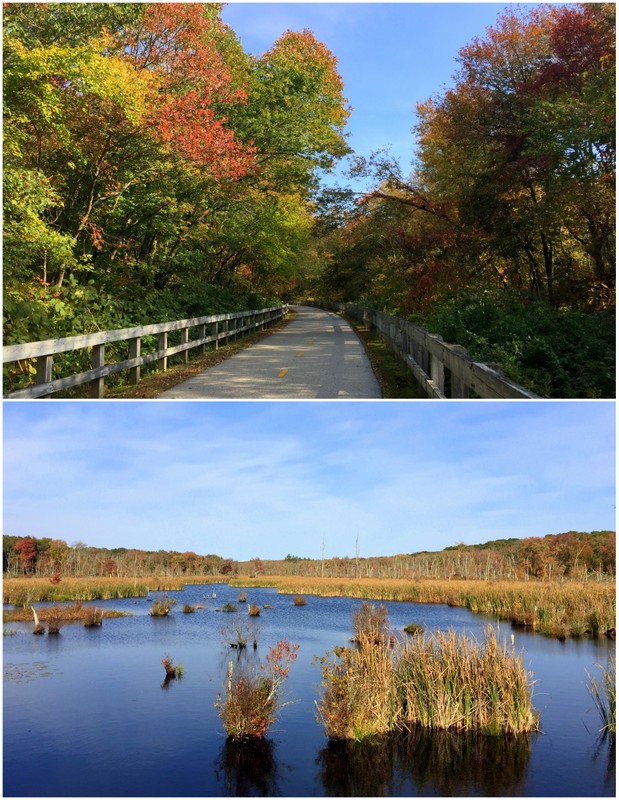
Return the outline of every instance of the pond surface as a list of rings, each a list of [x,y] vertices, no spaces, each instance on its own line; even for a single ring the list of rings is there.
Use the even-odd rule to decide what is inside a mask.
[[[589,693],[587,671],[595,676],[614,652],[614,642],[585,640],[562,642],[515,630],[516,647],[535,679],[534,704],[541,712],[541,733],[517,739],[426,733],[387,737],[371,744],[330,743],[315,718],[315,700],[319,697],[320,673],[312,658],[350,639],[353,613],[361,603],[360,599],[307,597],[307,606],[295,607],[291,597],[269,589],[246,589],[248,602],[273,606],[252,621],[241,603],[237,615],[215,612],[226,601],[236,602],[239,590],[226,585],[192,586],[169,594],[178,601],[169,618],[149,617],[153,597],[95,603],[132,612],[136,616],[105,621],[102,628],[86,629],[79,625],[65,625],[58,636],[32,636],[32,624],[6,624],[15,634],[4,636],[4,796],[122,796],[129,797],[246,796],[615,796],[615,755],[611,740],[599,738],[600,720]],[[234,619],[258,628],[258,650],[246,649],[240,658],[263,660],[270,646],[285,637],[301,646],[286,685],[287,704],[267,739],[257,747],[228,743],[213,703],[224,682],[228,662],[239,654],[224,643],[220,630]],[[491,619],[447,606],[386,602],[394,630],[416,621],[431,629],[451,627],[480,637]],[[183,679],[164,684],[163,654],[184,666]],[[202,603],[207,607],[192,614],[182,614],[183,603]],[[513,633],[509,626],[500,626],[500,637]]]

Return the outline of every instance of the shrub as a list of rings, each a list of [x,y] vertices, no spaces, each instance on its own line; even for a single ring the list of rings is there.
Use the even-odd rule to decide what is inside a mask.
[[[260,615],[261,610],[260,607],[252,604],[250,604],[248,608],[248,612],[249,616],[255,617]]]
[[[230,613],[239,611],[238,610],[238,606],[232,603],[228,602],[222,606],[221,611]]]
[[[587,313],[576,311],[557,311],[539,303],[524,303],[512,300],[502,301],[485,296],[472,296],[462,299],[453,299],[436,305],[433,311],[424,317],[415,317],[413,321],[443,336],[446,341],[464,346],[472,357],[485,362],[497,362],[511,378],[543,396],[576,398],[615,397],[615,340],[616,320],[612,313]]]
[[[181,679],[183,672],[183,668],[181,664],[175,665],[173,658],[168,655],[163,655],[161,662],[165,668],[166,674],[166,680],[169,680],[177,678]]]
[[[240,668],[235,671],[233,662],[229,663],[224,695],[219,695],[215,704],[227,734],[231,739],[263,738],[276,718],[277,712],[282,705],[280,695],[291,665],[297,658],[298,645],[282,640],[275,647],[271,647],[264,663],[260,665],[260,670],[251,672],[247,669]]]
[[[293,600],[293,604],[296,606],[304,606],[308,603],[307,602],[304,596],[298,595],[296,596],[295,596]]]
[[[195,613],[196,609],[195,607],[189,604],[184,604],[183,609],[183,613]]]
[[[222,627],[220,632],[225,643],[234,648],[244,649],[247,645],[249,641],[253,638],[254,648],[257,648],[257,639],[260,631],[259,624],[246,622],[242,619],[236,619],[229,624]]]
[[[410,635],[419,634],[423,632],[423,626],[417,623],[411,623],[403,628],[404,632]]]
[[[238,599],[237,597],[239,603],[243,603],[247,602],[247,597],[245,592],[239,592],[238,597]]]

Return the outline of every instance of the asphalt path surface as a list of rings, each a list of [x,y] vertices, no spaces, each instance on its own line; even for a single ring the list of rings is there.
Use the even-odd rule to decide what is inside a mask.
[[[162,399],[279,399],[371,399],[380,398],[380,388],[362,344],[349,324],[336,314],[305,306],[295,306],[296,318],[285,327],[219,364],[159,395]]]

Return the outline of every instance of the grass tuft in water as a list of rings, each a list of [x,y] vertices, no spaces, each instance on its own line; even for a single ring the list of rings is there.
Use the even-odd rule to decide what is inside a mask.
[[[172,599],[166,594],[162,597],[154,601],[153,602],[149,613],[151,617],[161,617],[168,616],[172,608],[176,604],[176,600]]]
[[[602,673],[601,685],[589,674],[589,690],[592,696],[603,724],[600,733],[610,733],[615,735],[616,731],[616,667],[614,658],[611,657],[608,668],[598,665]]]

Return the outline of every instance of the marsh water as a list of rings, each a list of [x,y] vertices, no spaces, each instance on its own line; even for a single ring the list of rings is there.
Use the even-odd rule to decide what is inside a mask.
[[[100,629],[65,624],[58,636],[32,636],[32,624],[8,623],[4,643],[4,796],[123,796],[127,797],[248,796],[615,796],[614,742],[599,736],[600,720],[588,690],[588,672],[595,676],[614,652],[614,643],[607,640],[560,641],[499,625],[500,637],[515,634],[515,643],[535,681],[534,704],[541,712],[541,733],[517,738],[417,733],[387,737],[363,744],[329,742],[316,718],[315,702],[320,692],[320,671],[313,658],[349,641],[353,616],[360,599],[307,597],[307,606],[293,606],[292,597],[269,589],[246,589],[248,602],[268,607],[253,621],[241,603],[237,614],[216,612],[227,601],[236,603],[239,590],[226,585],[192,586],[169,594],[178,602],[168,617],[154,618],[148,615],[155,595],[146,598],[99,602],[95,605],[131,611],[132,617],[106,620]],[[230,660],[260,661],[282,637],[301,645],[286,686],[286,704],[268,738],[256,746],[228,742],[214,706]],[[416,621],[429,630],[453,628],[482,636],[484,627],[495,620],[448,606],[385,602],[394,630]],[[234,619],[255,625],[259,648],[237,652],[226,644],[220,630]],[[181,679],[166,683],[161,659],[166,653],[185,668]],[[183,603],[206,605],[191,615],[182,613]]]

